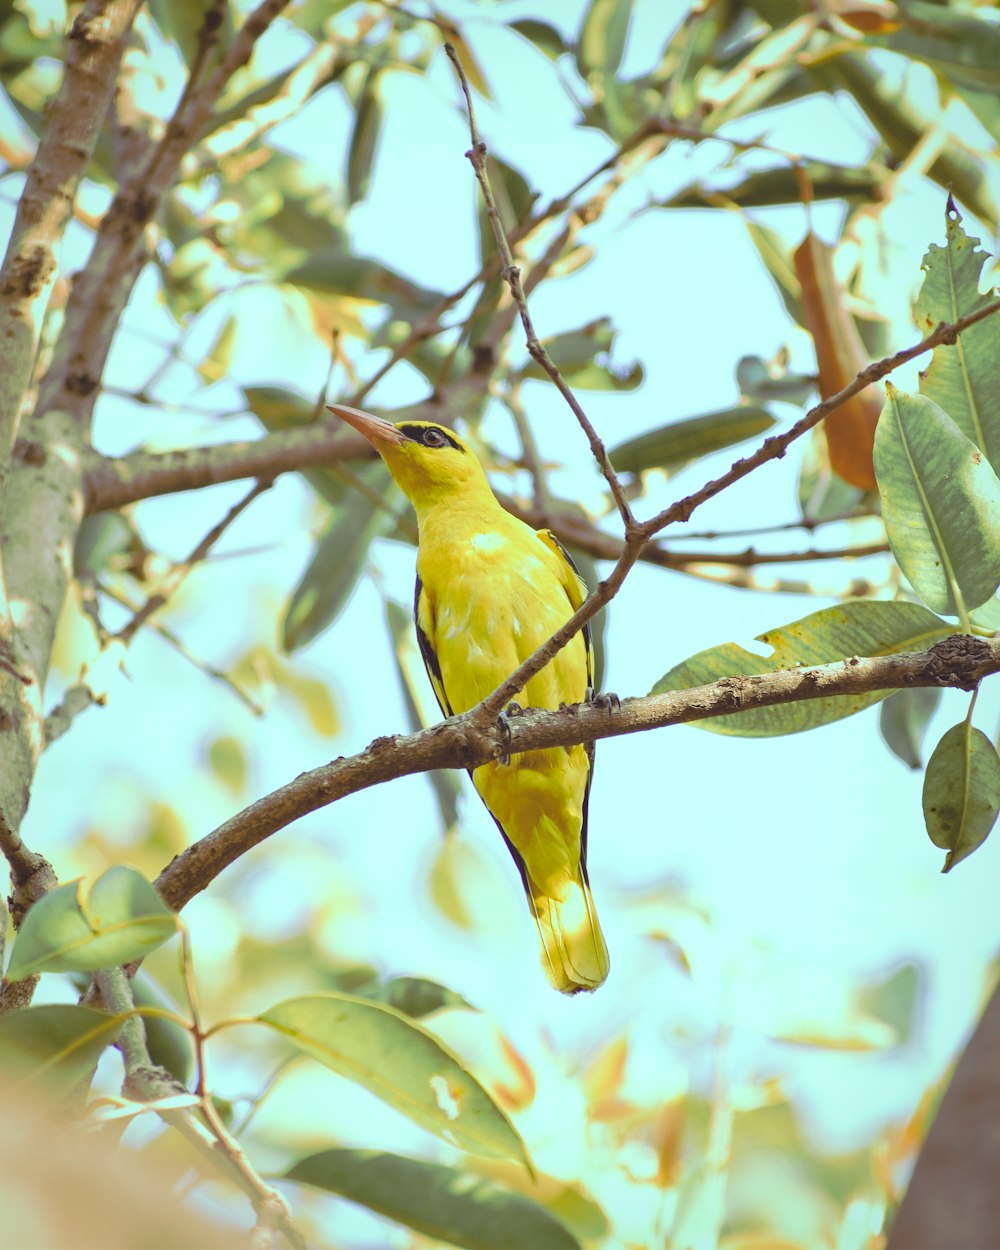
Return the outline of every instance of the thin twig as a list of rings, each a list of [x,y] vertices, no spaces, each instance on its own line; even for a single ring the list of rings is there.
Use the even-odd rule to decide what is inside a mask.
[[[688,520],[696,508],[767,462],[783,457],[789,446],[853,396],[910,360],[942,344],[954,343],[963,330],[1000,310],[1000,299],[996,299],[952,323],[941,323],[916,345],[870,365],[843,389],[814,407],[784,433],[767,438],[755,452],[733,464],[726,473],[647,520],[627,531],[622,553],[609,575],[560,629],[473,710],[481,724],[493,719],[558,652],[615,596],[650,538],[671,524]]]
[[[197,564],[203,561],[226,531],[254,500],[271,487],[273,479],[260,479],[243,499],[233,506],[219,522],[203,537],[186,558],[174,567],[168,577],[164,579],[160,590],[151,595],[126,624],[113,635],[111,641],[117,641],[127,646],[147,620],[165,605]]]
[[[456,49],[451,43],[445,43],[445,51],[455,67],[465,98],[471,138],[471,148],[466,154],[471,163],[480,186],[489,221],[502,259],[502,275],[509,287],[520,316],[525,333],[528,352],[547,373],[570,407],[588,438],[593,454],[606,479],[622,518],[627,534],[634,523],[634,518],[623,488],[609,460],[606,449],[589,419],[540,341],[534,327],[527,305],[519,268],[515,262],[492,190],[486,166],[487,147],[479,135],[469,84]]]
[[[295,1250],[308,1250],[305,1239],[293,1223],[290,1210],[283,1196],[263,1179],[248,1159],[241,1146],[225,1127],[209,1095],[203,1094],[197,1110],[206,1123],[200,1122],[191,1109],[160,1109],[153,1107],[165,1122],[174,1128],[220,1171],[234,1181],[250,1200],[260,1223],[278,1229]],[[149,1053],[144,1023],[136,1011],[129,978],[121,967],[94,973],[106,1011],[124,1018],[115,1044],[122,1054],[126,1075],[123,1093],[137,1101],[154,1103],[183,1091],[183,1087],[166,1071],[154,1065]]]

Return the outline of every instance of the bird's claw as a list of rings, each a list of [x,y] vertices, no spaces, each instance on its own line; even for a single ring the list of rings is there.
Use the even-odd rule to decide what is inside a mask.
[[[501,738],[501,746],[500,753],[497,757],[497,762],[504,766],[509,766],[511,762],[511,720],[522,715],[524,710],[516,701],[512,701],[498,714],[497,723]]]
[[[619,696],[612,692],[597,692],[591,687],[587,687],[585,699],[586,703],[606,710],[609,715],[619,711],[621,705]]]

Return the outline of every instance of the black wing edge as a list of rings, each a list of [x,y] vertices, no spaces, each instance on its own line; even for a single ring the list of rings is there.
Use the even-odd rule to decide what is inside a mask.
[[[438,704],[443,714],[451,718],[454,714],[445,696],[441,668],[436,654],[427,636],[420,626],[418,613],[420,596],[423,588],[422,581],[418,573],[415,582],[415,589],[413,609],[413,617],[419,649]]]

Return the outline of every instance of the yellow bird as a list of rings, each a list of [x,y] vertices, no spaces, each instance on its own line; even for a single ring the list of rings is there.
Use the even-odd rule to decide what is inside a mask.
[[[466,711],[487,696],[567,620],[585,599],[586,589],[564,548],[548,530],[535,531],[500,506],[475,455],[451,429],[422,420],[395,424],[348,407],[334,405],[329,408],[370,440],[417,511],[419,538],[414,616],[421,653],[441,711],[448,716]],[[586,867],[587,811],[593,761],[593,744],[523,752],[506,763],[491,761],[472,770],[473,784],[497,823],[516,862],[541,939],[546,975],[555,988],[567,994],[596,989],[608,976],[609,959],[591,895]],[[593,683],[590,639],[589,632],[578,634],[526,686],[523,695],[528,706],[554,709],[589,698]]]

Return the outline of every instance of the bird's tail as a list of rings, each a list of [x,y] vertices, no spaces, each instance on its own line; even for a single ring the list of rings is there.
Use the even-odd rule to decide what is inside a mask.
[[[559,991],[568,994],[595,990],[606,980],[610,967],[609,955],[597,916],[585,868],[578,863],[575,876],[565,887],[561,899],[540,892],[527,875],[525,880],[526,890],[543,948],[543,965],[550,983]]]

